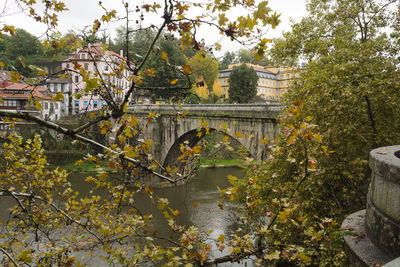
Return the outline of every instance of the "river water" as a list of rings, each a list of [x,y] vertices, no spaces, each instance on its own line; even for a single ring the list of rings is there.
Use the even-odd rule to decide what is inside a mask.
[[[220,234],[232,232],[237,226],[234,219],[228,209],[221,210],[216,203],[220,199],[218,187],[225,188],[229,186],[227,176],[231,174],[239,178],[244,176],[245,170],[238,168],[207,168],[199,170],[197,174],[186,184],[181,186],[164,188],[158,188],[154,189],[154,195],[160,197],[168,198],[171,207],[180,211],[176,221],[180,224],[189,226],[194,225],[198,226],[200,230],[205,231],[213,230],[210,237],[216,239]],[[134,201],[140,210],[153,213],[153,222],[158,234],[163,235],[170,238],[174,238],[160,211],[147,199],[139,200]],[[82,174],[71,174],[69,178],[73,188],[78,189],[81,196],[87,194],[91,187],[84,181],[86,176]],[[15,204],[12,199],[0,198],[0,220],[4,222],[8,217],[8,208]],[[217,266],[253,266],[250,260],[239,263],[231,263],[221,264]],[[223,256],[213,245],[210,255],[212,257]],[[94,260],[91,265],[96,264]]]

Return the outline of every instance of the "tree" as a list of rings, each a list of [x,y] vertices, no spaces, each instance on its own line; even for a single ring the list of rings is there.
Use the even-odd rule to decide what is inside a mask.
[[[238,63],[237,62],[236,56],[234,52],[229,52],[229,51],[225,53],[222,59],[219,63],[219,69],[222,70],[227,69],[230,64]]]
[[[72,31],[71,31],[62,36],[58,33],[53,33],[49,38],[49,39],[44,41],[43,44],[44,48],[43,49],[43,53],[44,55],[42,61],[48,62],[59,61],[64,60],[71,52],[76,51],[77,48],[82,47],[83,43],[84,43],[82,39],[76,34]]]
[[[0,37],[1,41],[4,45],[4,49],[1,55],[0,59],[3,63],[8,69],[12,69],[12,65],[22,74],[26,76],[31,76],[36,73],[30,69],[29,65],[34,63],[34,62],[43,58],[43,46],[37,38],[26,31],[22,29],[18,29],[18,31],[14,35],[10,36],[5,35]]]
[[[242,48],[238,52],[237,50],[237,55],[236,55],[238,63],[253,63],[253,59],[254,59],[250,51]]]
[[[251,67],[247,67],[246,64],[241,64],[243,65],[233,67],[229,77],[229,97],[230,101],[240,103],[246,103],[254,97],[255,97],[257,93],[257,89],[258,77],[256,71]]]
[[[187,62],[190,67],[192,71],[192,74],[195,78],[197,80],[201,77],[204,81],[208,89],[208,93],[209,97],[212,94],[213,90],[214,82],[218,75],[218,62],[214,59],[213,59],[209,56],[202,54],[204,53],[200,53],[195,56],[191,57]]]
[[[185,78],[184,70],[177,69],[177,66],[183,66],[185,69],[186,63],[183,52],[180,48],[180,42],[171,35],[164,35],[159,41],[159,51],[153,54],[148,60],[145,66],[145,71],[143,81],[143,88],[151,90],[152,96],[154,100],[160,98],[165,100],[169,100],[172,98],[181,99],[186,96],[186,95],[191,88],[192,81],[186,77]],[[146,75],[146,69],[148,70]]]
[[[281,131],[276,140],[271,142],[271,150],[269,160],[254,170],[245,181],[234,181],[235,186],[226,192],[240,192],[233,198],[248,208],[242,210],[253,229],[263,229],[255,232],[260,236],[260,243],[265,242],[269,252],[267,258],[307,266],[344,266],[345,257],[342,247],[340,224],[349,213],[365,208],[369,177],[368,159],[370,150],[380,146],[399,143],[400,139],[398,135],[400,115],[396,108],[399,102],[399,72],[397,64],[397,35],[387,36],[387,27],[393,29],[398,21],[398,15],[392,17],[390,10],[396,5],[395,1],[332,1],[321,1],[313,0],[308,2],[308,14],[301,22],[294,24],[291,31],[284,34],[284,39],[280,40],[275,51],[279,58],[293,62],[300,59],[306,63],[305,68],[300,71],[300,76],[291,87],[284,100],[285,109],[280,123]],[[265,214],[271,216],[270,223],[265,227]]]
[[[6,228],[0,235],[0,253],[4,255],[2,265],[70,266],[81,264],[72,252],[87,252],[90,257],[92,249],[99,248],[108,256],[103,258],[109,265],[140,266],[150,262],[156,265],[174,266],[185,265],[211,265],[217,262],[230,261],[255,253],[246,249],[244,255],[238,254],[248,242],[233,244],[241,239],[238,235],[231,243],[222,234],[214,244],[222,249],[226,245],[234,248],[232,256],[214,259],[209,259],[210,244],[206,243],[207,233],[200,233],[196,227],[179,225],[175,218],[179,212],[168,206],[168,200],[154,196],[149,185],[142,183],[143,174],[150,174],[172,184],[177,184],[188,177],[169,168],[164,168],[149,155],[151,140],[143,140],[139,135],[141,126],[135,116],[126,112],[128,102],[140,89],[174,91],[191,88],[190,72],[185,63],[175,59],[176,42],[163,42],[162,38],[172,38],[170,34],[162,35],[165,30],[180,36],[180,50],[192,49],[201,50],[203,46],[197,40],[196,34],[203,23],[214,26],[232,40],[241,41],[262,32],[266,25],[276,25],[280,18],[270,10],[265,0],[256,5],[252,1],[218,1],[210,1],[206,4],[192,3],[184,1],[166,1],[161,4],[145,4],[133,8],[124,2],[125,12],[121,17],[126,18],[127,30],[132,26],[136,32],[145,30],[138,21],[159,15],[159,20],[152,20],[149,27],[155,30],[154,38],[146,46],[142,55],[136,58],[130,54],[129,31],[125,36],[126,58],[111,72],[104,73],[96,64],[93,72],[78,64],[72,66],[75,75],[80,75],[85,84],[84,92],[89,95],[99,94],[107,105],[96,114],[84,114],[80,125],[67,125],[46,121],[29,113],[0,110],[0,117],[13,125],[20,120],[34,122],[40,126],[52,130],[69,138],[80,147],[91,146],[95,155],[88,154],[84,160],[95,162],[106,161],[111,169],[119,174],[115,180],[111,179],[105,169],[96,177],[88,176],[85,181],[94,185],[89,197],[77,199],[78,192],[72,189],[66,179],[67,173],[60,168],[49,168],[43,149],[40,136],[25,140],[17,135],[9,135],[1,150],[0,183],[0,196],[10,196],[16,203],[10,214],[12,219],[7,223]],[[134,195],[139,193],[147,195],[149,200],[157,204],[171,228],[180,238],[174,240],[158,234],[151,228],[152,215],[136,209]],[[35,9],[34,1],[17,1],[21,7],[29,11],[28,15],[48,26],[48,35],[58,25],[57,13],[67,9],[63,1],[45,1],[42,8]],[[95,20],[84,36],[95,36],[104,25],[111,21],[120,19],[115,10],[108,10],[99,2],[105,14]],[[122,76],[128,71],[133,74],[129,77],[130,87],[121,99],[116,97],[121,93],[108,80]],[[239,24],[228,19],[227,12],[238,6],[249,10],[249,14],[238,16]],[[199,147],[191,148],[182,143],[182,161],[198,153]],[[0,32],[12,36],[16,34],[12,25],[1,24]],[[101,142],[107,135],[115,134],[115,143]],[[157,86],[151,83],[153,76],[160,77]],[[152,64],[151,58],[162,60],[163,64]],[[149,113],[147,123],[151,123],[156,114]],[[60,235],[59,228],[69,229],[68,234]],[[199,133],[210,132],[205,123]],[[32,103],[39,107],[37,98],[30,98]],[[89,129],[96,126],[98,130],[93,134]],[[54,38],[52,45],[57,48],[59,44]],[[92,59],[102,54],[89,54]],[[96,190],[102,190],[103,195],[98,194]],[[215,16],[219,16],[219,21],[215,22]],[[199,14],[199,8],[203,10],[203,14]],[[163,76],[168,70],[171,74]],[[60,94],[53,97],[58,100]],[[35,85],[39,80],[33,79]],[[81,164],[83,159],[75,163]]]

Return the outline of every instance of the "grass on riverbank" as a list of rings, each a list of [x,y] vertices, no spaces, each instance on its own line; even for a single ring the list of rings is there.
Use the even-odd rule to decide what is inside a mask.
[[[62,168],[66,169],[68,172],[75,173],[73,172],[82,173],[92,173],[100,171],[102,168],[102,170],[106,169],[108,170],[109,168],[105,163],[101,162],[102,163],[97,163],[93,162],[83,161],[83,163],[79,165],[75,165],[76,161],[70,162],[70,161],[62,164]]]
[[[247,164],[244,160],[240,159],[212,159],[200,158],[200,165],[203,166],[215,166],[234,167],[241,167],[247,165]]]

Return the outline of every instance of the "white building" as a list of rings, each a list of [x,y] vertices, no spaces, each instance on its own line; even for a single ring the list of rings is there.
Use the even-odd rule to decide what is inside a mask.
[[[72,114],[80,113],[89,111],[98,110],[107,104],[103,97],[112,97],[118,104],[124,97],[131,84],[130,79],[132,72],[127,69],[129,68],[119,68],[128,62],[123,55],[122,51],[118,54],[112,51],[104,49],[101,44],[89,44],[86,48],[77,50],[76,52],[70,54],[69,58],[62,62],[62,69],[67,71],[67,73],[71,80],[71,87],[72,97],[71,101],[72,105]],[[98,91],[96,91],[89,93],[85,90],[86,84],[83,80],[82,76],[74,67],[75,63],[79,65],[92,75],[92,77],[102,78],[102,83],[106,84],[110,91],[106,92],[103,85],[99,86]]]

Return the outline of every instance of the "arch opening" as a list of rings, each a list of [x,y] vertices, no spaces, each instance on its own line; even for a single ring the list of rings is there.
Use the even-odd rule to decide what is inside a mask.
[[[196,129],[187,132],[179,137],[170,148],[164,160],[163,167],[169,167],[172,169],[177,168],[179,173],[187,173],[190,160],[194,160],[194,157],[184,162],[178,159],[182,154],[180,148],[182,144],[186,145],[193,149],[197,145],[201,145],[202,147],[200,154],[200,163],[204,165],[209,165],[230,164],[235,165],[241,160],[243,160],[247,157],[253,157],[247,147],[234,137],[226,133],[210,127],[208,135],[203,128],[200,132]]]

